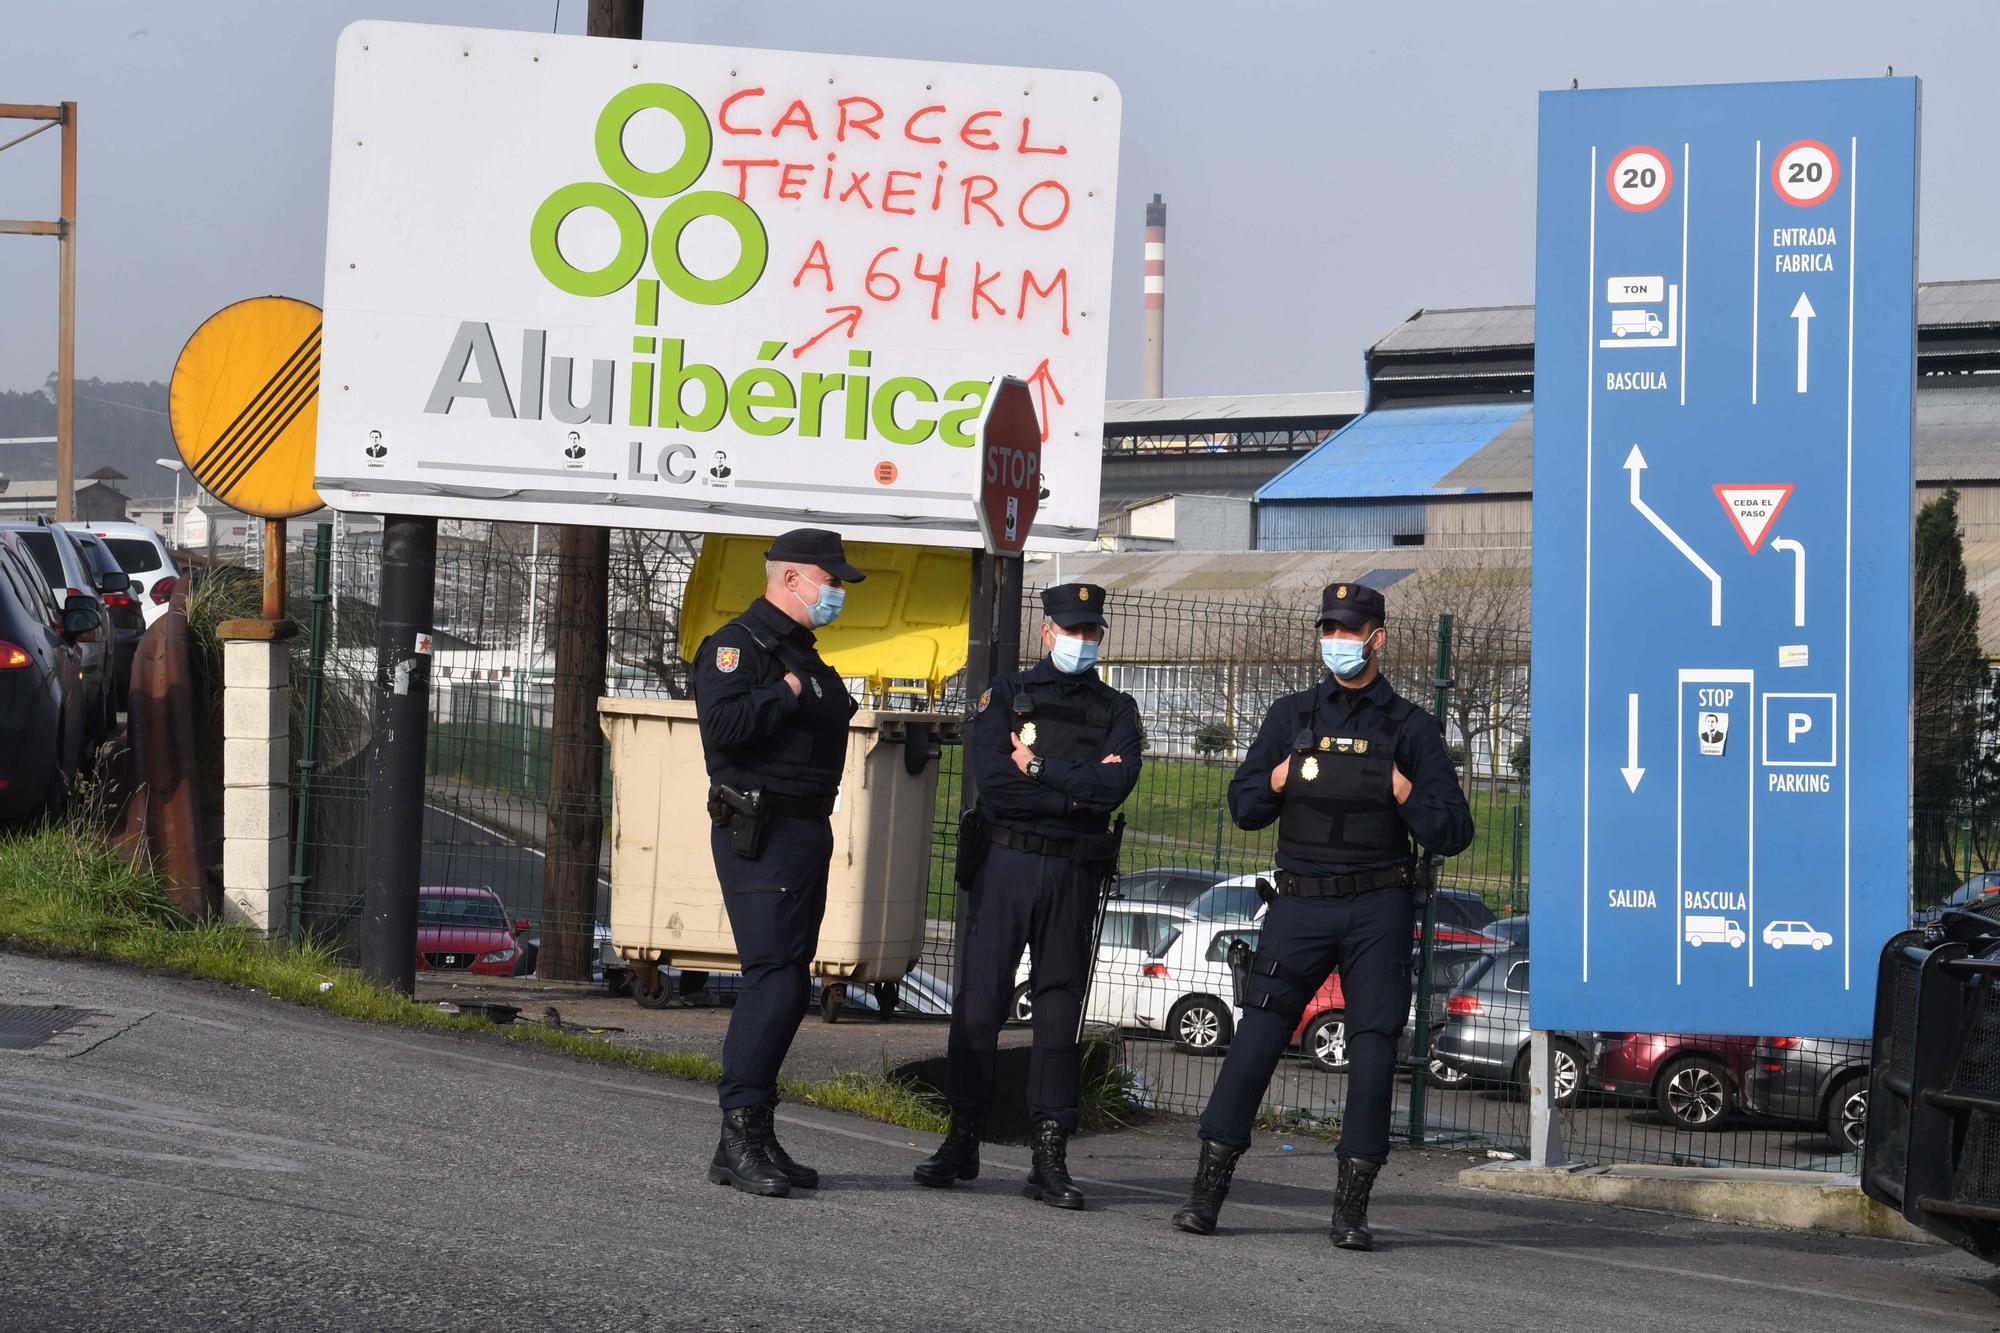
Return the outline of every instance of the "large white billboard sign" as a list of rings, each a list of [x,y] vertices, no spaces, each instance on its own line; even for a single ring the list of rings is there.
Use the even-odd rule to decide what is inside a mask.
[[[1044,489],[1030,548],[1070,549],[1095,535],[1121,100],[1115,84],[1098,74],[598,39],[363,21],[339,38],[333,127],[317,487],[336,509],[759,534],[811,522],[859,539],[978,546],[978,421],[996,375],[1029,379],[1042,417]]]

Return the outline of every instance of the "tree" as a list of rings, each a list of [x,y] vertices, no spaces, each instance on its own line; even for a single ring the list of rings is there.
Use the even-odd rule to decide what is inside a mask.
[[[1960,819],[1971,813],[1977,799],[1992,801],[2000,791],[2000,777],[1981,744],[1981,693],[1991,685],[1978,639],[1979,601],[1968,587],[1955,489],[1950,488],[1920,510],[1915,524],[1913,727],[1913,803],[1914,807],[1913,886],[1920,902],[1935,902],[1962,878],[1954,834]]]
[[[1501,760],[1529,727],[1530,571],[1526,565],[1490,565],[1481,561],[1467,566],[1434,568],[1398,587],[1392,609],[1397,622],[1429,637],[1429,657],[1401,664],[1401,678],[1412,683],[1427,679],[1435,663],[1437,623],[1442,614],[1453,617],[1450,665],[1451,684],[1445,705],[1447,731],[1464,750],[1463,781],[1479,775],[1501,778]],[[1428,708],[1431,694],[1403,691]],[[1421,644],[1410,643],[1406,651],[1421,651]]]

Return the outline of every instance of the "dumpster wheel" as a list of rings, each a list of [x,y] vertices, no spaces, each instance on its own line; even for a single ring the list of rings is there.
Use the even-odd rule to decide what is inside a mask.
[[[830,1024],[839,1022],[845,1006],[845,984],[840,982],[827,982],[822,989],[820,1008],[822,1020]]]

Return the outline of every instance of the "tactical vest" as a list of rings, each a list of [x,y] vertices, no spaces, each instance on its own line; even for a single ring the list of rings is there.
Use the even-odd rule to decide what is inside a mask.
[[[732,622],[749,635],[758,648],[775,659],[780,668],[778,677],[788,670],[800,679],[799,711],[791,724],[776,736],[726,755],[729,764],[772,777],[796,780],[830,792],[838,787],[845,764],[848,722],[857,708],[838,675],[787,639],[775,636],[746,617]]]
[[[1384,708],[1364,708],[1340,735],[1322,728],[1318,714],[1320,692],[1315,688],[1301,706],[1285,787],[1279,829],[1279,851],[1295,861],[1334,866],[1367,866],[1409,856],[1411,843],[1394,795],[1391,773],[1402,727],[1416,709],[1398,696]]]
[[[1080,693],[1073,688],[1063,691],[1050,683],[1019,683],[1011,703],[1012,728],[1036,754],[1050,760],[1073,760],[1092,763],[1102,760],[1115,713],[1109,691],[1092,689]]]

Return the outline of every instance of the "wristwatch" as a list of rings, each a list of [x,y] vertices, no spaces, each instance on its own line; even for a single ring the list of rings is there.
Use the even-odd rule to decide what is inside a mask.
[[[1025,767],[1025,774],[1031,779],[1040,781],[1045,765],[1045,759],[1040,756],[1034,756]]]

